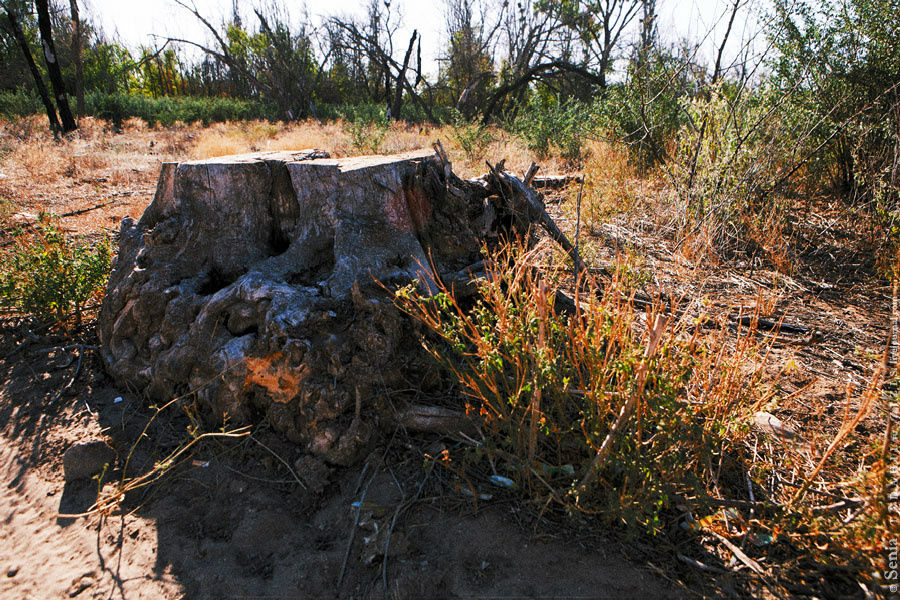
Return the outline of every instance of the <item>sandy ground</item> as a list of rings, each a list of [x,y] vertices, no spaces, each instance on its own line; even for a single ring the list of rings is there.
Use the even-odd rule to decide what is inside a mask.
[[[29,359],[0,361],[0,417],[5,424],[0,439],[0,466],[5,484],[0,491],[0,598],[287,598],[662,597],[679,595],[647,566],[624,558],[625,547],[596,535],[574,539],[547,533],[527,511],[499,493],[476,508],[443,475],[426,468],[405,449],[378,448],[367,460],[368,467],[323,471],[318,492],[302,489],[270,451],[291,460],[299,451],[263,430],[240,442],[203,445],[186,464],[174,468],[162,482],[131,495],[116,515],[70,518],[58,516],[86,510],[97,497],[97,481],[64,482],[61,455],[74,442],[100,436],[110,441],[122,459],[151,412],[141,406],[137,397],[113,388],[88,356],[73,392],[52,403],[56,387],[70,377],[62,367],[65,351],[48,352],[39,344],[28,344],[18,353]],[[132,460],[146,470],[155,455],[179,443],[178,431],[186,422],[176,417],[156,420],[149,441],[139,444]],[[388,595],[384,592],[383,542],[394,521],[387,571]],[[353,504],[365,496],[358,518]],[[421,489],[415,503],[406,502]]]

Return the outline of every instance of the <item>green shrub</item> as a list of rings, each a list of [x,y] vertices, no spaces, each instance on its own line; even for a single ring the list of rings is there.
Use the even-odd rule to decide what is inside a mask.
[[[492,131],[480,121],[469,121],[465,119],[459,111],[455,111],[451,125],[453,133],[453,137],[463,150],[470,161],[483,157],[488,146],[495,140]]]
[[[40,100],[37,96],[20,89],[13,92],[0,92],[0,116],[8,118],[22,117],[44,112],[44,107]]]
[[[592,135],[595,128],[595,119],[590,106],[573,100],[566,100],[535,93],[518,114],[511,125],[511,129],[526,140],[528,147],[542,159],[546,158],[554,151],[559,153],[561,157],[572,163],[578,162],[583,158],[584,144],[585,140]]]
[[[108,240],[104,238],[97,242],[92,242],[85,238],[69,239],[53,225],[41,224],[36,235],[18,239],[13,248],[0,257],[0,289],[4,306],[18,312],[33,316],[45,323],[61,323],[74,316],[76,324],[81,324],[82,313],[88,308],[88,302],[102,293],[105,287],[111,264],[111,248]]]
[[[374,154],[378,152],[385,138],[390,126],[390,121],[383,107],[371,104],[363,104],[348,108],[344,113],[344,129],[350,137],[352,146],[355,150]]]
[[[641,327],[641,317],[621,295],[614,281],[600,299],[566,315],[554,307],[560,276],[539,277],[520,248],[507,248],[486,258],[489,275],[481,284],[474,307],[466,308],[447,290],[429,299],[410,286],[397,292],[397,304],[437,334],[438,339],[426,338],[426,348],[455,376],[468,400],[467,413],[478,418],[488,438],[478,452],[488,455],[496,469],[542,501],[554,499],[565,505],[599,512],[651,534],[662,531],[678,497],[699,499],[728,492],[724,483],[732,469],[739,473],[739,455],[754,391],[752,369],[744,369],[746,346],[733,352],[717,336],[701,337],[684,323],[675,324],[648,314],[652,327]]]
[[[689,123],[689,117],[684,108],[685,103],[696,96],[706,74],[704,69],[691,60],[693,49],[683,49],[680,54],[672,50],[659,48],[647,55],[642,63],[631,62],[628,69],[628,77],[625,82],[610,86],[606,94],[595,103],[595,109],[604,128],[614,134],[617,139],[627,146],[630,162],[640,168],[650,168],[668,159],[668,147],[677,139],[679,130]]]

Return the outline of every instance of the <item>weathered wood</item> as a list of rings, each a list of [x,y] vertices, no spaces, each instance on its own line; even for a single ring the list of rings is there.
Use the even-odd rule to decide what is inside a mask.
[[[555,241],[570,255],[578,271],[584,270],[584,266],[574,246],[562,232],[554,221],[545,210],[543,200],[540,194],[513,175],[503,170],[503,162],[496,165],[487,164],[491,172],[491,182],[495,189],[503,196],[505,201],[510,202],[512,210],[525,217],[523,222],[536,223],[543,227],[550,237]]]
[[[441,407],[418,405],[410,405],[398,414],[397,419],[398,424],[410,431],[451,435],[461,432],[470,435],[474,433],[476,429],[475,424],[462,412]]]
[[[330,159],[315,151],[262,153],[164,165],[155,198],[138,223],[128,218],[122,224],[118,257],[99,319],[102,358],[108,371],[122,385],[145,390],[152,399],[169,399],[191,391],[208,421],[246,421],[262,413],[273,428],[331,462],[347,465],[366,446],[378,422],[387,426],[395,417],[388,403],[378,400],[386,391],[403,388],[432,366],[413,335],[413,326],[375,281],[417,280],[425,291],[437,292],[436,273],[453,273],[480,258],[483,203],[430,152]]]
[[[584,180],[583,175],[579,174],[569,174],[567,175],[546,175],[533,178],[532,182],[530,183],[531,187],[538,189],[560,189],[574,183],[581,184]]]

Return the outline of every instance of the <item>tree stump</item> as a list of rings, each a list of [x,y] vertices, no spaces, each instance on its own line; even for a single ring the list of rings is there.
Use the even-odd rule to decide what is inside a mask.
[[[381,424],[391,420],[388,393],[417,385],[431,368],[411,333],[414,325],[398,311],[378,281],[415,280],[430,290],[440,273],[456,271],[477,259],[485,232],[486,200],[448,184],[453,172],[439,157],[423,151],[400,155],[331,159],[318,150],[253,154],[163,165],[155,198],[138,222],[126,217],[121,226],[118,256],[100,315],[99,327],[104,366],[120,385],[143,390],[156,402],[186,395],[195,399],[202,414],[215,423],[267,420],[274,429],[332,463],[350,464]]]

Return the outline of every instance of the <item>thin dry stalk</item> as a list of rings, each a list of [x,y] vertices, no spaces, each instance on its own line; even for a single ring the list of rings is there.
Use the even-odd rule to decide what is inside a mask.
[[[638,369],[638,382],[636,392],[631,395],[623,407],[616,421],[610,430],[577,488],[577,494],[582,495],[592,483],[601,464],[610,450],[613,442],[620,431],[624,429],[627,421],[634,409],[645,387],[649,370],[649,362],[655,354],[659,343],[668,325],[668,318],[662,314],[657,314],[649,333],[649,339],[641,362]]]

